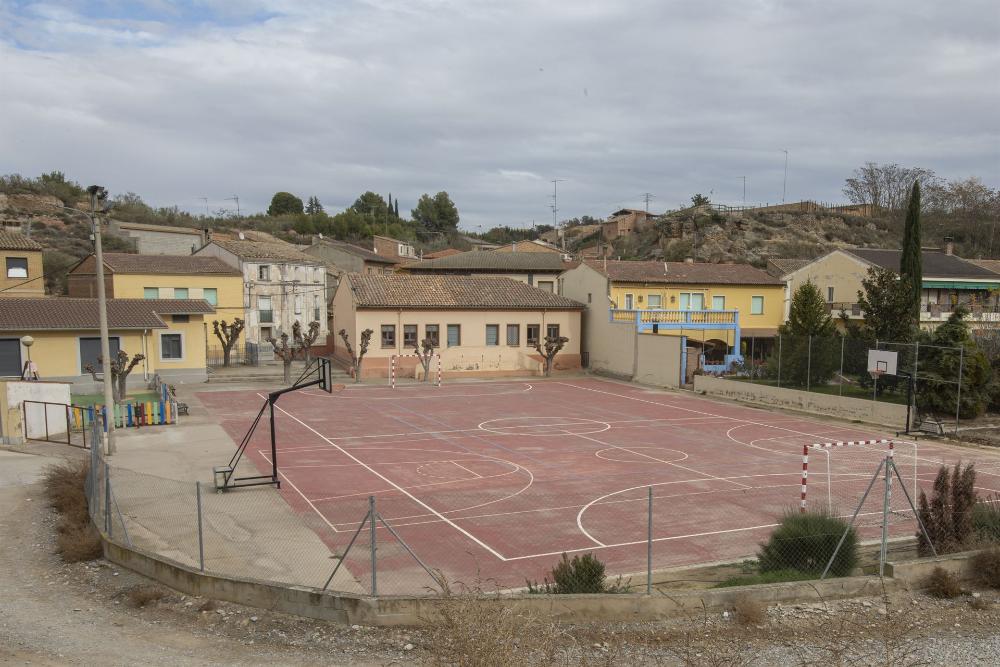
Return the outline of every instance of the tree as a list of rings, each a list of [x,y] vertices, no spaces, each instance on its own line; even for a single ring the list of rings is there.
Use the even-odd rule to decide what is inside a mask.
[[[939,181],[932,170],[921,168],[905,168],[895,163],[883,164],[869,162],[854,171],[852,177],[845,180],[843,192],[852,203],[869,205],[878,213],[901,210],[906,200],[907,194],[914,182],[920,182],[926,185],[934,184]]]
[[[904,226],[904,232],[900,262],[900,275],[908,280],[911,293],[909,314],[914,326],[919,326],[920,308],[920,300],[922,288],[922,264],[920,210],[920,188],[919,181],[914,181],[911,190]]]
[[[112,360],[110,366],[111,371],[112,395],[116,404],[124,402],[127,397],[127,377],[137,364],[146,358],[143,354],[135,354],[130,361],[128,352],[120,350]],[[90,373],[95,381],[103,383],[106,379],[97,375],[97,371],[93,364],[87,364],[84,368]],[[103,357],[99,355],[97,362],[99,366],[103,364]]]
[[[832,341],[836,333],[835,324],[827,312],[826,305],[819,290],[810,280],[798,287],[793,295],[787,322],[779,326],[778,332],[781,337],[781,346],[772,353],[767,363],[770,375],[778,375],[780,363],[780,379],[791,385],[800,386],[822,385],[829,381],[835,372],[840,348],[839,339],[835,346]]]
[[[301,325],[297,319],[293,324],[293,339],[294,343],[301,351],[303,359],[307,365],[311,362],[311,348],[320,334],[320,324],[317,320],[309,323],[307,332],[303,333]]]
[[[282,361],[283,367],[283,382],[287,385],[291,385],[291,367],[295,354],[295,348],[289,345],[289,337],[287,333],[280,334],[280,341],[272,337],[265,339],[271,344],[276,356]]]
[[[691,197],[692,205],[696,207],[710,204],[710,200],[708,196],[698,193]]]
[[[544,373],[546,377],[550,376],[554,358],[570,339],[564,336],[546,336],[544,340],[544,349],[540,342],[536,341],[534,347],[537,352],[543,357],[544,365]]]
[[[277,192],[272,198],[271,203],[267,211],[267,215],[272,217],[289,214],[302,214],[304,209],[302,200],[289,192]]]
[[[435,347],[433,342],[430,338],[426,338],[421,341],[420,345],[415,344],[414,349],[415,353],[423,368],[424,372],[423,381],[427,382],[430,376],[430,365],[435,353]]]
[[[975,418],[982,414],[989,403],[995,390],[993,372],[989,361],[970,334],[968,325],[965,321],[966,310],[959,306],[946,321],[930,334],[923,334],[921,342],[916,399],[917,406],[921,411],[936,414],[952,415],[958,410],[960,418]],[[961,391],[959,396],[959,382],[961,382]]]
[[[385,201],[381,195],[370,191],[367,191],[359,196],[350,208],[358,213],[368,217],[372,224],[382,225],[394,221],[396,216],[393,214],[389,204]]]
[[[217,320],[213,321],[213,332],[222,345],[224,360],[224,366],[229,368],[231,359],[231,352],[245,326],[243,319],[236,317],[231,323],[227,323],[225,319],[221,321]]]
[[[427,194],[421,195],[416,206],[411,212],[412,218],[427,232],[434,232],[447,233],[456,231],[460,220],[457,208],[446,192],[442,191],[432,197]]]
[[[361,370],[363,359],[368,350],[371,338],[374,332],[370,328],[362,331],[359,349],[357,356],[349,340],[349,336],[346,329],[341,329],[338,333],[343,340],[352,364],[352,368],[356,384],[361,381]]]
[[[324,208],[317,197],[314,195],[309,197],[305,209],[305,213],[312,215],[316,215],[324,212]]]
[[[862,337],[874,341],[909,342],[913,340],[916,329],[911,317],[912,293],[909,279],[901,276],[892,270],[874,266],[868,269],[867,276],[861,280],[862,290],[858,292],[858,303],[864,314],[864,331],[860,332]]]
[[[960,550],[974,537],[973,508],[978,501],[975,486],[976,473],[973,464],[968,464],[963,468],[960,463],[956,463],[950,475],[947,466],[940,466],[932,487],[932,493],[930,501],[924,491],[920,491],[918,503],[918,512],[922,523],[927,532],[927,536],[920,530],[917,534],[919,556],[928,556],[932,554],[930,543],[939,555]]]

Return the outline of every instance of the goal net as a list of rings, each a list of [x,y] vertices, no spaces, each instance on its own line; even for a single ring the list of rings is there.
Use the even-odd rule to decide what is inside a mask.
[[[854,441],[817,443],[803,446],[801,510],[821,510],[836,516],[849,518],[858,507],[879,465],[888,457],[893,458],[909,497],[916,503],[917,483],[917,446],[915,442],[881,439]],[[860,526],[881,524],[883,511],[885,467],[858,512],[857,522]],[[898,479],[892,474],[890,490],[889,521],[913,519],[913,512]]]

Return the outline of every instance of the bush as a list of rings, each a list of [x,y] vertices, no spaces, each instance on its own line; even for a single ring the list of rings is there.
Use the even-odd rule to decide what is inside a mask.
[[[995,589],[1000,589],[1000,548],[992,547],[992,548],[981,551],[974,556],[970,564],[974,582],[980,585]]]
[[[135,608],[141,608],[152,602],[160,600],[166,597],[167,593],[158,587],[145,585],[141,585],[132,588],[127,592],[128,603]]]
[[[766,607],[749,595],[743,594],[737,596],[734,602],[734,614],[737,621],[744,625],[756,625],[762,623],[766,616]]]
[[[941,466],[934,481],[930,501],[922,489],[919,496],[918,509],[921,520],[927,532],[927,536],[918,530],[918,554],[925,556],[933,554],[927,537],[938,554],[959,551],[970,543],[974,533],[974,510],[977,504],[977,495],[975,489],[976,474],[973,464],[969,464],[963,469],[960,463],[956,463],[950,474],[947,466]]]
[[[90,464],[84,461],[65,462],[47,468],[43,477],[43,487],[50,506],[61,515],[57,527],[56,550],[65,562],[76,562],[96,559],[102,557],[102,546],[100,537],[90,521],[84,485]]]
[[[788,513],[757,554],[761,573],[791,570],[820,576],[834,552],[841,537],[845,535],[843,543],[830,568],[830,574],[834,576],[848,576],[858,563],[858,539],[855,530],[842,520],[822,512]]]
[[[526,582],[530,593],[571,594],[602,593],[615,593],[624,591],[627,586],[622,586],[620,580],[615,584],[610,586],[605,583],[605,565],[591,553],[575,556],[571,559],[563,552],[561,559],[551,571],[552,583],[546,578],[541,586],[532,582]]]
[[[991,543],[1000,543],[1000,495],[994,495],[975,504],[972,511],[973,532],[980,542]]]
[[[924,582],[924,587],[927,593],[933,597],[939,598],[950,599],[957,597],[963,593],[962,589],[957,578],[949,572],[938,566],[933,569]]]
[[[96,530],[89,522],[82,524],[70,523],[63,519],[58,526],[58,534],[56,538],[56,550],[64,562],[70,563],[95,560],[103,556],[101,540]]]

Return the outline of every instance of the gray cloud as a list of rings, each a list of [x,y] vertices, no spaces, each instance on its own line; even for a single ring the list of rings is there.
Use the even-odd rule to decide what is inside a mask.
[[[789,149],[788,199],[839,200],[844,177],[867,159],[930,167],[947,177],[979,175],[990,185],[999,185],[1000,13],[994,3],[802,2],[663,3],[659,2],[353,2],[198,3],[193,14],[148,3],[127,13],[114,3],[13,4],[0,1],[0,171],[32,174],[57,168],[82,181],[102,182],[117,192],[136,190],[153,203],[201,210],[203,195],[219,208],[235,192],[247,209],[263,209],[276,189],[318,195],[329,209],[347,205],[363,190],[391,191],[407,209],[422,192],[450,191],[467,227],[547,222],[552,178],[560,178],[560,216],[605,215],[616,207],[639,204],[641,192],[655,192],[654,209],[676,207],[695,192],[710,192],[720,201],[740,201],[743,175],[749,177],[753,201],[780,200],[784,149]]]

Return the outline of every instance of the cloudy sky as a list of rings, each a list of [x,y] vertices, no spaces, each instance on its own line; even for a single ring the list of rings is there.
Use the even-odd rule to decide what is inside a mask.
[[[45,2],[0,0],[0,172],[33,175],[58,168],[85,184],[99,182],[114,192],[136,191],[154,205],[177,205],[193,211],[234,207],[224,198],[237,194],[243,211],[262,210],[277,189],[318,196],[330,212],[348,205],[364,189],[393,194],[407,211],[422,192],[448,191],[457,203],[464,227],[551,222],[552,179],[559,182],[559,217],[604,216],[620,206],[642,207],[642,193],[652,193],[651,210],[674,208],[699,191],[728,204],[742,201],[745,175],[749,201],[781,201],[785,148],[789,151],[787,199],[841,200],[840,188],[851,170],[868,160],[928,167],[947,177],[981,176],[990,186],[1000,186],[1000,7],[995,0],[650,1],[386,0],[348,1],[252,0]]]

